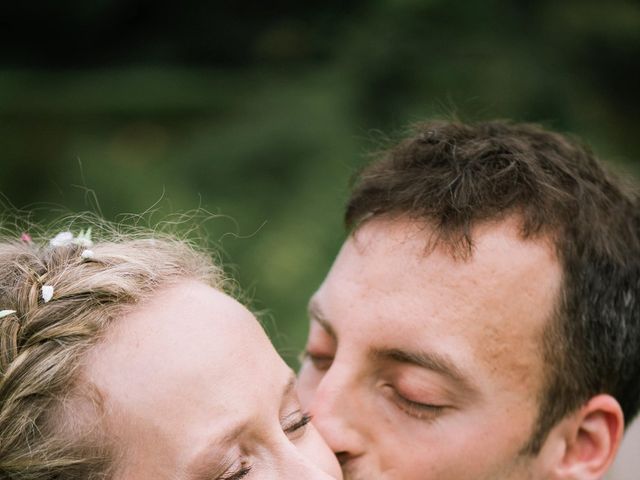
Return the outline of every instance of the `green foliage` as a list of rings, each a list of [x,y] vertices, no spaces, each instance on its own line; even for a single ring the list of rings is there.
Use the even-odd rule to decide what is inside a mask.
[[[6,8],[5,40],[0,48],[0,191],[17,206],[60,205],[75,211],[94,207],[87,189],[94,191],[106,218],[127,212],[140,213],[158,202],[158,215],[200,207],[224,215],[204,225],[210,236],[225,251],[241,284],[254,296],[253,307],[264,315],[274,337],[292,362],[306,332],[306,301],[324,276],[344,236],[341,217],[349,177],[380,138],[378,131],[393,133],[412,121],[434,116],[454,115],[463,119],[506,118],[538,122],[588,138],[597,152],[630,172],[640,173],[640,152],[637,80],[640,76],[640,7],[637,2],[614,0],[608,3],[499,0],[458,2],[436,0],[282,3],[280,12],[257,3],[243,8],[193,2],[152,7],[143,2],[102,1],[91,5],[70,0],[55,7],[66,11],[51,24],[47,11],[32,12],[18,4]],[[38,43],[29,34],[31,28],[50,36],[49,44]],[[55,215],[56,206],[37,210],[42,217]]]

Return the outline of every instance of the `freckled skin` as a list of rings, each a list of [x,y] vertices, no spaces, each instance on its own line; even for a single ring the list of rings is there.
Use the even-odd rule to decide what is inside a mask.
[[[313,322],[308,345],[318,345],[334,358],[328,371],[318,371],[307,358],[300,372],[300,398],[314,412],[315,424],[341,460],[345,479],[408,480],[496,480],[548,478],[548,462],[544,451],[536,458],[520,455],[534,428],[543,376],[541,334],[551,314],[561,281],[561,269],[550,242],[543,238],[522,240],[516,219],[480,225],[473,231],[474,251],[469,259],[454,259],[445,247],[427,251],[425,226],[406,220],[374,219],[364,224],[345,244],[314,299],[335,331],[336,342]],[[450,357],[473,381],[478,390],[472,399],[460,397],[459,404],[431,422],[411,417],[382,395],[375,382],[380,369],[367,353],[372,348],[392,348],[442,352]]]

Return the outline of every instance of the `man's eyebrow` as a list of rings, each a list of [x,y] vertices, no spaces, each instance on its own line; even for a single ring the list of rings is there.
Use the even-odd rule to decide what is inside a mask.
[[[326,332],[330,336],[335,340],[337,340],[337,336],[333,327],[327,317],[326,317],[317,301],[312,298],[309,303],[308,308],[308,313],[310,318],[314,321],[318,323]]]
[[[212,480],[212,475],[218,474],[215,469],[220,469],[224,466],[225,456],[220,457],[217,453],[219,448],[229,444],[239,437],[248,425],[240,423],[227,430],[220,438],[213,439],[191,463],[186,470],[186,480]],[[297,380],[295,373],[290,369],[288,381],[284,386],[282,392],[282,399],[286,398],[294,392]]]
[[[437,373],[450,379],[467,392],[473,392],[477,391],[469,377],[447,357],[435,352],[412,351],[393,348],[387,349],[373,349],[370,355],[377,359],[392,360],[396,362],[411,364]]]

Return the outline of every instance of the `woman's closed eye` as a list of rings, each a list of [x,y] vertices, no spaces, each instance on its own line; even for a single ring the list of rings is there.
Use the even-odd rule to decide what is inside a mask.
[[[281,420],[282,429],[292,441],[304,435],[307,426],[311,420],[311,416],[307,413],[306,413],[299,410],[288,415]]]
[[[233,464],[229,465],[222,474],[216,477],[215,480],[239,480],[245,478],[250,472],[252,468],[251,464],[245,459],[239,457],[238,459],[233,461]]]
[[[223,476],[217,478],[216,480],[239,480],[246,477],[251,471],[251,466],[242,466],[233,471],[223,474]]]

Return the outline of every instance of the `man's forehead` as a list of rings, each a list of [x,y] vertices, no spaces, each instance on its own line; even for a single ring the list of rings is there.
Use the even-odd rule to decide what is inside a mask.
[[[431,232],[426,224],[402,220],[375,219],[364,224],[346,243],[341,253],[318,298],[324,298],[323,290],[328,290],[326,298],[343,296],[349,304],[351,325],[363,329],[374,328],[379,336],[381,327],[391,337],[439,338],[458,337],[466,341],[474,357],[516,379],[540,367],[543,329],[554,312],[562,278],[561,269],[551,241],[543,238],[523,239],[518,221],[513,219],[479,225],[473,232],[474,245],[473,256],[463,260],[451,256],[449,251],[440,247],[426,252],[427,239]],[[322,304],[327,315],[331,315],[330,308]]]
[[[367,264],[373,267],[380,266],[383,277],[390,267],[404,271],[406,276],[429,277],[436,269],[445,274],[442,280],[452,277],[459,283],[469,279],[471,284],[477,283],[478,277],[484,276],[482,284],[488,286],[503,279],[516,278],[525,274],[530,281],[521,282],[521,286],[534,290],[538,288],[541,279],[549,280],[550,287],[559,287],[562,280],[562,270],[552,239],[546,236],[524,238],[518,217],[512,216],[499,221],[484,222],[473,227],[470,236],[472,243],[471,255],[459,256],[441,239],[441,235],[425,222],[402,218],[392,219],[384,218],[371,220],[364,224],[347,239],[340,254],[349,261],[366,259]],[[368,274],[374,273],[375,268],[369,268]],[[342,262],[336,262],[339,267]]]
[[[469,259],[474,255],[463,255],[456,247],[464,235],[471,241],[471,253],[475,253],[479,241],[501,237],[519,241],[535,249],[541,246],[551,254],[555,252],[555,240],[550,233],[542,232],[535,234],[527,233],[521,215],[514,213],[495,218],[476,222],[461,231],[444,228],[438,228],[427,220],[402,215],[373,217],[364,222],[351,232],[345,244],[349,244],[362,253],[373,247],[394,248],[398,245],[407,243],[415,246],[420,253],[425,256],[435,249],[444,253],[449,252],[454,259]]]

